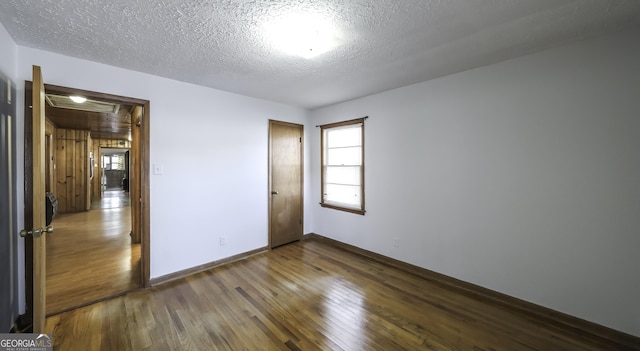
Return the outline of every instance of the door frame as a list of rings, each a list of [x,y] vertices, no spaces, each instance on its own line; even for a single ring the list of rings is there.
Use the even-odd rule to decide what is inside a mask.
[[[302,229],[301,236],[304,235],[304,186],[305,182],[304,175],[304,125],[300,124],[269,119],[268,144],[268,203],[268,246],[269,250],[273,249],[272,238],[272,209],[273,197],[271,193],[272,189],[272,159],[273,155],[272,138],[273,125],[280,125],[299,128],[301,132],[300,149],[300,197],[301,215],[302,219],[301,228]]]
[[[143,288],[150,288],[150,101],[148,100],[116,95],[48,84],[44,84],[45,92],[53,91],[65,94],[79,94],[91,98],[101,99],[143,106],[143,114],[140,123],[140,138],[138,142],[140,159],[140,202],[141,246],[141,284]],[[33,242],[28,236],[25,241],[25,279],[26,311],[19,321],[19,325],[26,326],[32,324],[33,320]],[[30,159],[33,152],[32,147],[32,125],[29,121],[32,117],[31,102],[33,82],[25,80],[25,87],[24,116],[25,120],[24,131],[24,146],[25,160]],[[25,162],[24,182],[25,186],[25,226],[33,220],[29,209],[32,201],[29,187],[32,183],[32,175],[27,168],[27,162]]]

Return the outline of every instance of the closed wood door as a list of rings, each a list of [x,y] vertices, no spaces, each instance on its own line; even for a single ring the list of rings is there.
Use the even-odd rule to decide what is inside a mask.
[[[45,286],[46,276],[46,244],[47,232],[43,230],[46,226],[45,219],[45,107],[45,93],[41,70],[39,66],[33,66],[32,75],[32,101],[31,166],[32,177],[31,190],[25,186],[25,192],[31,191],[31,200],[32,224],[29,229],[34,230],[41,230],[41,234],[34,234],[29,236],[32,241],[33,281],[33,333],[43,333],[44,329],[46,309],[46,290]],[[25,158],[25,167],[29,161]],[[25,202],[27,197],[25,193]]]
[[[302,239],[303,223],[303,148],[302,140],[304,126],[289,123],[270,120],[269,134],[270,156],[269,164],[270,180],[270,204],[269,222],[270,249]]]

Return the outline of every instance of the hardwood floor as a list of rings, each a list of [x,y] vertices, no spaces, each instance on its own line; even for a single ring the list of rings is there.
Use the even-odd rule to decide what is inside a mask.
[[[121,191],[112,193],[105,192],[106,196],[91,207],[100,209],[76,213],[62,214],[55,217],[53,224],[55,232],[47,238],[47,251],[46,312],[50,315],[120,294],[141,287],[140,266],[140,244],[132,245],[130,236],[131,226],[131,208],[126,206],[127,202]]]
[[[49,317],[46,322],[46,332],[53,333],[55,350],[382,350],[620,350],[619,346],[574,329],[560,329],[470,297],[460,292],[386,265],[314,240],[306,240],[155,287]]]
[[[103,191],[101,199],[92,202],[91,206],[91,210],[106,209],[129,207],[130,205],[130,198],[129,193],[123,191],[119,187],[114,189],[108,189]]]

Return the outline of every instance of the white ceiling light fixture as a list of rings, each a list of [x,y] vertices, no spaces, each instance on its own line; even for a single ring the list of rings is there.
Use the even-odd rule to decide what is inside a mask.
[[[74,102],[80,104],[86,102],[87,99],[85,97],[79,96],[69,96],[70,99]]]
[[[320,55],[327,52],[336,47],[340,44],[339,33],[331,21],[321,15],[312,13],[294,13],[277,17],[265,24],[265,34],[274,47],[281,51],[290,55],[299,56],[309,59]]]

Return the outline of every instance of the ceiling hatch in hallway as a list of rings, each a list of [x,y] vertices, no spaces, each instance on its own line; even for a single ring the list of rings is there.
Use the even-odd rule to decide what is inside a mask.
[[[70,96],[50,94],[46,94],[45,97],[48,104],[52,107],[70,109],[90,112],[107,113],[118,113],[120,109],[120,104],[111,102],[100,101],[91,99],[87,99],[81,103],[74,102]]]

